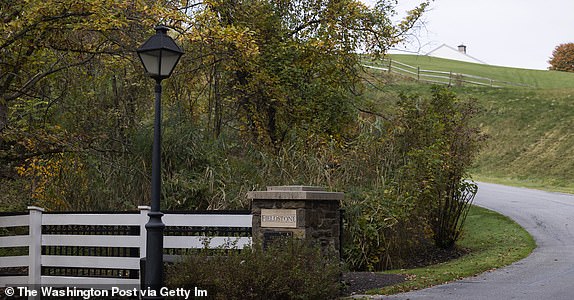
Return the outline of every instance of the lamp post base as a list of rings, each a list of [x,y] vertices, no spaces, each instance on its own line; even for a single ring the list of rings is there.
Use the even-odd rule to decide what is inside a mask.
[[[145,299],[164,299],[160,295],[160,290],[163,286],[163,275],[164,271],[163,264],[163,232],[165,225],[162,221],[163,213],[153,211],[148,213],[149,219],[148,223],[145,226],[147,233],[146,260],[145,275],[145,289],[147,293],[150,290],[155,292],[149,292],[148,294],[154,297],[142,297]]]

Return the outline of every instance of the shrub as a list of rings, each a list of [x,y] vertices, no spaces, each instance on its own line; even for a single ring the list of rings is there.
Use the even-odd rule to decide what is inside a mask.
[[[434,87],[431,99],[420,99],[408,98],[399,104],[399,133],[396,137],[398,148],[405,158],[405,164],[400,167],[401,176],[398,180],[406,191],[417,200],[415,214],[426,219],[432,230],[432,235],[436,245],[444,249],[453,247],[460,234],[460,229],[476,191],[476,186],[464,182],[467,172],[480,148],[485,137],[472,122],[478,111],[474,101],[462,101],[450,90],[440,87]]]
[[[305,242],[293,239],[275,241],[265,251],[258,245],[240,250],[225,251],[225,255],[218,255],[209,250],[203,250],[195,255],[188,255],[182,263],[176,264],[169,269],[167,275],[167,284],[173,288],[184,287],[195,287],[206,289],[216,299],[333,299],[338,297],[340,290],[340,267],[337,255],[323,255],[320,249]]]
[[[474,102],[461,100],[450,90],[440,87],[434,87],[431,97],[411,96],[402,95],[392,119],[374,128],[375,123],[364,131],[370,133],[364,143],[355,140],[366,155],[358,157],[357,152],[345,154],[346,162],[376,172],[372,174],[362,173],[362,181],[354,185],[360,188],[354,194],[348,193],[350,185],[345,185],[348,196],[345,205],[346,212],[344,245],[347,262],[351,268],[362,270],[378,270],[390,268],[401,268],[403,259],[430,246],[428,241],[434,241],[436,248],[451,249],[459,237],[466,214],[476,191],[476,186],[465,182],[466,173],[480,147],[483,137],[471,121],[478,111]]]

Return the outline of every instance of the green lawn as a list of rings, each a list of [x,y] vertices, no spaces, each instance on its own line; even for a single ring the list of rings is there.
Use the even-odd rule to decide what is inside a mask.
[[[508,265],[529,255],[536,246],[535,242],[529,234],[517,224],[508,218],[495,212],[478,207],[473,207],[470,211],[464,228],[465,232],[458,245],[469,250],[470,253],[459,258],[448,262],[423,268],[387,271],[387,273],[408,275],[408,280],[403,283],[380,289],[370,291],[369,294],[391,294],[420,289],[474,275]]]

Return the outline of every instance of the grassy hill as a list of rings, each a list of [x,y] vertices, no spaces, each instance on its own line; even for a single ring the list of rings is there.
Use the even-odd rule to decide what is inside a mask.
[[[515,82],[528,84],[536,88],[453,87],[459,97],[476,99],[483,109],[477,120],[479,126],[490,137],[480,155],[473,173],[476,179],[509,184],[574,192],[574,73],[509,68],[476,64],[409,55],[392,55],[391,58],[410,65],[417,65],[423,68],[437,70],[458,72]],[[373,87],[368,91],[372,99],[393,100],[397,99],[399,93],[426,93],[431,89],[429,84],[419,84],[412,80],[398,80],[394,78],[381,89]],[[377,73],[379,78],[385,74]]]
[[[574,73],[561,72],[555,71],[536,70],[513,68],[495,66],[471,63],[455,61],[451,60],[426,56],[394,54],[389,56],[390,59],[416,67],[423,69],[450,72],[462,73],[494,79],[498,80],[524,84],[541,89],[549,89],[570,88],[574,88]],[[383,66],[383,63],[370,61],[368,64]]]

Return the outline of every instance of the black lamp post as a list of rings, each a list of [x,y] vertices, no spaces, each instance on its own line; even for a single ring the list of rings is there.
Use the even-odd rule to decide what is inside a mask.
[[[165,225],[161,219],[163,215],[160,211],[161,175],[161,94],[162,90],[161,81],[171,75],[183,52],[173,39],[167,35],[168,28],[163,26],[157,26],[155,35],[149,38],[137,51],[138,55],[141,60],[148,75],[156,80],[155,91],[155,110],[154,133],[152,156],[152,188],[151,209],[148,214],[149,220],[145,226],[147,233],[146,259],[145,278],[145,287],[156,291],[158,296],[163,283],[163,232]]]

